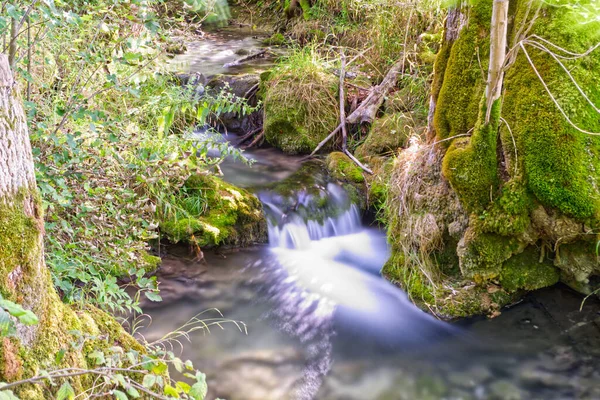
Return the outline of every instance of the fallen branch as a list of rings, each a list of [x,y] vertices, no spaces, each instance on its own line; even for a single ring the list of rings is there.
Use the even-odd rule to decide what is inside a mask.
[[[243,63],[251,61],[258,58],[263,57],[266,53],[267,51],[268,50],[264,49],[258,52],[247,56],[232,62],[224,64],[224,68],[227,68],[240,65]]]
[[[340,121],[341,128],[342,132],[342,149],[345,153],[347,149],[347,134],[346,123],[345,104],[346,100],[345,96],[344,85],[345,70],[346,58],[342,49],[341,56],[340,83],[339,84]]]
[[[405,64],[404,58],[395,64],[389,71],[382,82],[377,86],[375,86],[367,97],[351,115],[347,117],[347,122],[352,124],[361,123],[372,123],[374,120],[377,112],[380,108],[388,92],[396,85],[399,74]]]
[[[260,86],[260,83],[258,83],[254,85],[244,94],[244,98],[248,100],[254,95],[257,93]]]
[[[344,135],[347,122],[353,124],[367,122],[372,123],[387,94],[396,84],[400,72],[404,64],[404,58],[392,67],[387,74],[381,84],[372,88],[370,93],[364,101],[344,120],[322,141],[316,147],[307,158],[314,156],[319,150],[341,130]],[[343,78],[344,74],[340,72],[340,91],[343,95]],[[361,167],[366,171],[372,172],[359,163]],[[355,162],[359,161],[354,158]]]
[[[244,149],[251,148],[257,145],[264,137],[264,130],[262,130],[254,139],[251,143],[246,146],[244,146]]]
[[[369,168],[364,165],[358,160],[346,149],[344,152],[348,157],[364,171],[371,175],[373,175],[373,172]]]
[[[241,137],[238,143],[238,144],[242,144],[258,133],[262,130],[262,127],[253,130],[246,134]]]

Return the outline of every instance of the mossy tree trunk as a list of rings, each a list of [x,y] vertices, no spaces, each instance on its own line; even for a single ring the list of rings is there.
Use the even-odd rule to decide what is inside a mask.
[[[76,311],[62,302],[53,286],[51,275],[44,262],[44,224],[41,201],[36,185],[32,153],[30,145],[26,118],[6,54],[0,54],[0,294],[6,299],[12,301],[33,312],[39,318],[39,323],[28,327],[16,321],[16,334],[12,337],[0,338],[0,382],[12,382],[32,377],[44,370],[72,367],[88,369],[85,350],[69,350],[74,339],[70,332],[77,331],[83,334],[107,339],[90,341],[89,349],[102,345],[106,347],[114,343],[121,343],[126,349],[144,350],[135,340],[125,333],[120,325],[111,317],[91,306]],[[22,400],[50,398],[56,387],[45,385],[20,385],[15,391]],[[72,386],[79,392],[93,383],[88,377],[78,376],[71,379]],[[55,355],[66,350],[67,354],[58,361]]]
[[[46,301],[47,286],[50,278],[44,263],[43,252],[43,221],[41,207],[36,187],[32,156],[27,127],[27,122],[10,68],[8,58],[4,55],[0,55],[0,231],[0,290],[3,296],[21,304],[27,309],[32,310],[41,320],[44,307],[39,306]],[[36,339],[38,327],[20,325],[17,330],[17,336],[23,345],[30,345]]]

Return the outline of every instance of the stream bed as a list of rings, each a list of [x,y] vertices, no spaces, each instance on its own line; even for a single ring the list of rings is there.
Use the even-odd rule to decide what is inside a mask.
[[[255,191],[263,203],[269,226],[269,245],[242,250],[205,253],[205,260],[197,261],[186,246],[169,246],[158,274],[163,302],[144,304],[152,322],[142,331],[147,340],[155,340],[180,327],[197,314],[202,319],[218,318],[220,311],[229,322],[192,333],[190,341],[174,348],[208,375],[209,399],[250,400],[383,400],[488,399],[509,400],[532,399],[600,399],[600,302],[590,298],[582,305],[582,297],[561,285],[535,292],[494,319],[476,318],[450,324],[439,321],[415,307],[401,290],[383,279],[379,273],[389,254],[384,232],[365,223],[359,211],[341,187],[321,176],[316,181],[321,198],[299,188],[291,194],[294,207],[284,206],[291,201],[272,189],[272,182],[294,179],[302,161],[271,149],[257,149],[246,152],[256,162],[251,166],[226,160],[222,168],[226,180]],[[191,52],[203,53],[188,55],[196,72],[216,73],[218,63],[230,62],[227,41],[189,46]],[[316,215],[311,207],[312,202],[323,200],[332,205],[327,215]],[[232,46],[249,45],[242,36],[232,35]],[[216,49],[228,57],[207,54]]]

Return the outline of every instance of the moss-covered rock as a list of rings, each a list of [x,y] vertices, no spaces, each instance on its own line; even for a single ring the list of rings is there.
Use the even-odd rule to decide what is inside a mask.
[[[375,120],[366,139],[356,150],[355,154],[360,157],[364,157],[372,155],[392,155],[400,149],[408,146],[409,139],[414,133],[415,129],[414,120],[410,114],[398,113],[393,114],[387,114]]]
[[[245,190],[234,186],[212,175],[206,174],[198,174],[189,178],[185,184],[175,196],[176,210],[163,218],[160,224],[161,230],[169,240],[175,242],[184,241],[197,244],[202,247],[211,247],[220,245],[239,246],[245,246],[266,241],[266,225],[261,204],[257,197]]]
[[[573,243],[561,245],[558,249],[553,264],[561,270],[561,280],[574,289],[586,294],[591,293],[598,288],[590,285],[590,276],[596,275],[600,275],[600,258],[598,255],[598,238],[594,241],[578,241]]]
[[[488,124],[480,120],[475,128],[471,138],[461,138],[453,141],[443,160],[443,173],[459,196],[462,203],[468,211],[482,211],[492,200],[498,189],[499,181],[497,168],[496,151],[498,124],[500,112],[500,102],[496,101],[493,106],[491,119]],[[485,114],[486,110],[483,106],[480,115],[481,119]]]
[[[290,154],[309,153],[338,125],[338,78],[328,72],[326,67],[317,55],[311,53],[307,50],[303,50],[292,56],[272,71],[265,82],[264,105],[264,131],[267,142],[276,147]]]
[[[434,81],[433,93],[438,93],[436,110],[434,117],[434,126],[439,140],[466,133],[474,127],[478,117],[479,107],[485,87],[485,74],[488,68],[489,52],[489,31],[491,19],[491,2],[483,1],[476,1],[468,11],[464,9],[464,14],[468,14],[468,21],[456,41],[442,45],[435,67],[436,75]]]
[[[535,246],[530,246],[521,253],[513,256],[502,265],[499,281],[503,288],[510,292],[514,292],[518,290],[534,290],[553,285],[559,281],[560,274],[558,269],[553,265],[552,261],[546,258],[542,249]]]
[[[367,199],[367,187],[365,183],[365,177],[362,169],[348,157],[348,156],[341,152],[333,152],[328,155],[326,162],[329,173],[332,178],[342,185],[350,197],[353,202],[363,209],[366,207]]]
[[[474,228],[469,228],[465,233],[460,243],[458,244],[457,253],[459,257],[461,274],[464,278],[472,279],[477,283],[481,283],[498,277],[502,268],[503,263],[510,258],[514,254],[518,253],[522,250],[521,245],[516,239],[495,234],[489,233],[478,233]]]
[[[432,94],[436,106],[433,121],[438,140],[444,140],[440,152],[406,150],[400,154],[393,170],[386,205],[389,222],[389,234],[394,254],[385,272],[420,300],[422,305],[443,315],[467,315],[496,309],[523,292],[554,284],[559,279],[584,293],[594,291],[600,271],[596,248],[600,216],[600,137],[586,134],[573,127],[557,107],[532,67],[532,62],[571,122],[586,131],[600,132],[598,112],[584,98],[555,59],[548,54],[526,45],[527,54],[521,49],[506,73],[501,101],[494,104],[488,124],[484,122],[481,106],[488,60],[491,2],[477,1],[463,11],[464,24],[456,40],[444,41],[436,62]],[[600,22],[580,23],[581,15],[569,8],[544,5],[530,32],[574,52],[583,52],[600,40]],[[595,105],[600,103],[600,83],[593,71],[600,70],[600,53],[596,51],[582,58],[564,61],[566,67]],[[528,2],[510,2],[509,42],[526,22]],[[443,176],[432,166],[441,152]],[[450,187],[444,188],[445,177]],[[452,288],[451,294],[442,288]],[[578,5],[585,7],[588,0]]]

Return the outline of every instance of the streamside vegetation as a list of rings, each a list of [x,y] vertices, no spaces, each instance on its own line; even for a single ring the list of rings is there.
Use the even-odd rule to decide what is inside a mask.
[[[177,240],[187,239],[201,255],[201,247],[241,240],[235,229],[252,223],[258,241],[264,232],[260,206],[254,195],[228,187],[212,174],[214,169],[225,156],[241,157],[240,153],[225,144],[198,143],[189,135],[195,125],[204,125],[223,112],[244,113],[253,110],[246,103],[226,93],[199,96],[195,88],[181,85],[167,68],[169,53],[182,51],[182,44],[171,39],[170,29],[195,29],[208,18],[226,20],[227,3],[147,1],[33,1],[2,2],[0,22],[4,54],[0,58],[1,83],[0,148],[0,328],[2,339],[0,350],[0,399],[63,399],[105,397],[118,398],[176,398],[203,399],[207,392],[205,376],[188,361],[177,358],[170,343],[190,332],[228,321],[219,316],[193,319],[184,329],[154,343],[135,340],[141,297],[161,301],[155,276],[148,275],[161,263],[157,253],[150,252],[150,243],[172,235],[171,226],[177,225]],[[170,379],[168,370],[178,371],[182,379]],[[218,156],[208,157],[208,147],[220,150]],[[128,314],[135,322],[120,326]]]
[[[600,268],[597,252],[598,234],[598,133],[599,129],[598,64],[600,60],[600,10],[594,1],[476,1],[444,4],[433,2],[314,1],[242,2],[258,6],[257,16],[269,12],[281,15],[271,42],[290,45],[291,51],[265,79],[265,122],[292,115],[311,95],[318,107],[305,106],[299,125],[318,124],[310,129],[319,152],[349,147],[364,175],[367,204],[379,210],[380,221],[387,226],[392,255],[382,274],[405,289],[417,304],[441,317],[450,318],[481,314],[493,315],[528,291],[563,282],[585,295],[598,292]],[[298,142],[282,128],[277,132],[265,126],[269,142],[287,151],[308,152],[304,133]],[[306,92],[302,83],[291,89],[292,79],[301,82],[320,64],[321,75]],[[342,106],[336,122],[323,117],[337,102]],[[269,109],[269,99],[281,95],[288,102]],[[400,73],[391,87],[386,84],[397,65]],[[288,70],[289,85],[276,85]],[[346,162],[329,162],[333,170]],[[366,118],[349,118],[357,111]],[[382,93],[382,102],[369,102]],[[347,125],[347,138],[340,125]],[[351,176],[346,170],[337,175]]]
[[[162,300],[153,272],[160,263],[160,240],[188,243],[199,259],[206,247],[243,246],[266,241],[265,219],[257,197],[218,178],[219,164],[225,157],[244,158],[240,151],[220,142],[198,139],[191,133],[197,126],[209,131],[227,119],[254,115],[248,132],[239,132],[254,145],[265,143],[291,154],[326,157],[325,165],[363,209],[371,208],[387,231],[392,255],[381,273],[404,289],[418,306],[443,318],[496,314],[526,292],[561,282],[588,296],[599,292],[600,166],[600,8],[594,0],[475,0],[463,2],[372,0],[172,0],[16,0],[1,3],[0,18],[3,51],[0,66],[0,399],[147,398],[205,398],[207,391],[205,376],[171,351],[172,345],[192,331],[230,322],[243,332],[244,324],[204,315],[153,344],[136,336],[141,299]],[[236,95],[231,82],[206,84],[210,91],[190,76],[174,76],[167,66],[169,57],[186,51],[186,41],[210,23],[224,26],[231,16],[255,29],[260,24],[274,28],[264,45],[285,49],[276,64]]]

